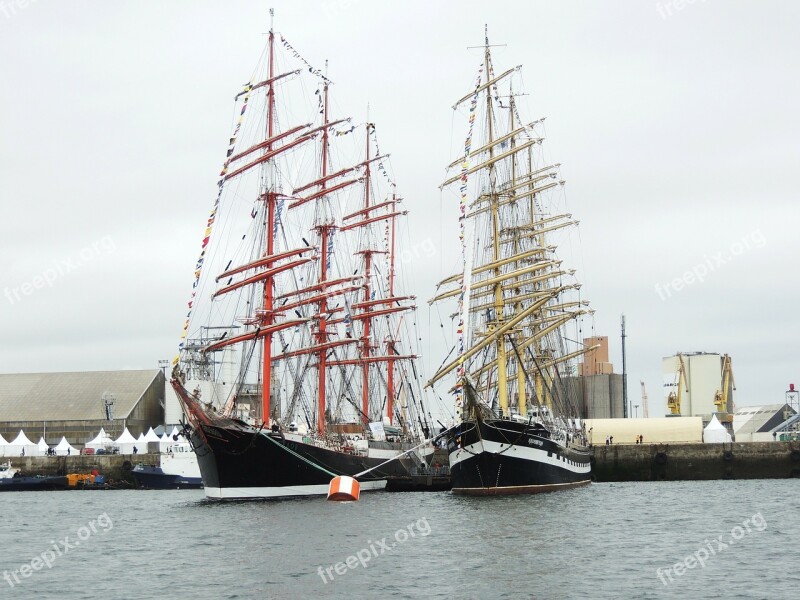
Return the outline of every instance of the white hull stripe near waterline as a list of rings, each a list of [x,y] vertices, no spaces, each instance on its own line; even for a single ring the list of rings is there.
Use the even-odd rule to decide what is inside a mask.
[[[221,488],[205,487],[206,497],[212,499],[230,499],[269,498],[298,496],[327,495],[329,487],[328,483],[323,485],[307,485],[272,487],[233,487]],[[360,482],[360,491],[367,491],[384,489],[387,484],[386,480]]]
[[[538,462],[546,464],[573,472],[582,474],[591,472],[591,467],[589,463],[577,463],[563,457],[559,460],[554,453],[550,457],[546,451],[519,445],[511,446],[492,441],[483,440],[450,453],[449,458],[451,468],[462,461],[472,458],[477,454],[484,452],[495,454],[504,454],[509,457]]]

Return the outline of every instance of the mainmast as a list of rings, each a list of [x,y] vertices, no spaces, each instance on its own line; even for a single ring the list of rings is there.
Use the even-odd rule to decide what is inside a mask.
[[[328,350],[326,346],[327,340],[326,322],[327,316],[327,295],[321,293],[319,303],[319,317],[317,342],[320,348],[318,355],[318,403],[317,430],[319,434],[323,434],[325,430],[326,386],[326,359]],[[319,280],[323,290],[327,280],[328,264],[330,260],[329,247],[329,238],[333,233],[334,225],[328,222],[324,199],[320,204],[321,219],[317,229],[320,239],[320,247],[321,255]],[[323,88],[323,117],[321,171],[321,191],[325,192],[327,188],[328,138],[328,94],[329,82],[325,80]]]
[[[491,73],[491,59],[488,36],[488,25],[485,29],[485,68],[487,91],[486,95],[489,155],[489,174],[492,232],[493,260],[496,264],[501,259],[500,248],[499,198],[496,192],[496,163],[492,160],[494,156],[493,106],[490,89]],[[496,344],[498,375],[498,402],[503,415],[508,416],[507,359],[506,354],[505,335],[497,335]],[[498,280],[494,286],[494,322],[489,325],[489,330],[502,330],[504,322],[504,308],[502,283],[500,279],[501,275],[501,266],[497,265],[494,270],[494,275]]]
[[[264,336],[262,353],[263,359],[261,376],[262,380],[262,421],[269,426],[270,422],[271,381],[272,359],[272,332]],[[275,107],[274,70],[274,30],[271,21],[269,35],[269,55],[267,105],[267,139],[266,154],[272,150],[272,141],[274,134]],[[276,197],[274,181],[268,181],[266,192],[266,233],[265,256],[270,258],[274,253],[274,234]],[[274,322],[273,306],[274,294],[274,275],[269,275],[264,282],[264,305],[261,327],[269,328]],[[268,270],[272,265],[272,261],[267,261],[266,266]],[[274,16],[274,9],[270,9],[270,16]]]
[[[362,365],[362,418],[365,424],[369,421],[369,370],[370,338],[372,318],[369,314],[371,310],[370,299],[371,301],[370,285],[372,266],[372,257],[373,251],[369,246],[369,238],[363,251],[365,280],[364,293],[364,307],[365,317],[363,323],[361,351]],[[369,162],[366,162],[364,177],[364,216],[369,218],[370,200],[370,179],[371,171]],[[369,121],[366,125],[366,144],[365,161],[369,161],[370,135],[370,130],[373,126]]]

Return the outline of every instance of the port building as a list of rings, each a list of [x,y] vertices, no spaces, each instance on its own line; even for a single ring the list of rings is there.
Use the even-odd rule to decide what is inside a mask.
[[[736,442],[757,442],[778,440],[780,435],[787,429],[796,428],[797,412],[789,403],[758,406],[740,407],[735,413],[733,419],[733,428]]]
[[[581,412],[581,417],[598,419],[609,418],[624,418],[623,386],[624,382],[623,375],[614,373],[614,368],[609,359],[608,336],[595,336],[584,339],[584,344],[588,347],[598,347],[584,354],[583,361],[578,364],[577,377],[567,378],[567,383],[580,400]]]
[[[716,414],[723,425],[729,428],[732,421],[734,385],[730,357],[718,353],[698,352],[688,352],[662,358],[663,388],[663,395],[668,414],[686,416],[701,416],[706,425],[711,421],[712,415]]]
[[[23,430],[29,439],[44,437],[47,443],[54,446],[64,437],[72,445],[81,447],[102,429],[115,440],[127,428],[132,435],[136,436],[164,423],[164,405],[165,375],[160,369],[114,371],[45,373],[0,374],[0,435],[11,441]]]

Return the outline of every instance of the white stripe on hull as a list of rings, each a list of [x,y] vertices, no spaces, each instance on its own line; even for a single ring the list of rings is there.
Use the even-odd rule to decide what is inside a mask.
[[[370,458],[387,460],[396,457],[401,454],[402,450],[393,449],[389,449],[369,448],[368,453],[368,457]]]
[[[299,496],[327,495],[329,486],[325,485],[311,485],[268,487],[247,487],[205,488],[206,496],[211,499],[245,499],[268,498]],[[361,482],[360,487],[361,491],[382,490],[388,485],[386,480]]]
[[[509,449],[509,445],[487,440],[483,440],[457,450],[449,455],[450,468],[463,461],[483,452],[495,454],[505,454],[510,457],[518,458],[543,463],[580,474],[587,474],[591,472],[591,466],[589,462],[582,464],[563,458],[559,460],[554,453],[550,457],[546,451],[521,445],[513,445]]]

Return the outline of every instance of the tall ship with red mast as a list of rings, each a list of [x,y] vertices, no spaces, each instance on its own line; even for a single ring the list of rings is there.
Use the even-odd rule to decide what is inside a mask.
[[[417,341],[414,297],[405,293],[397,255],[405,225],[403,204],[388,169],[388,155],[380,152],[374,123],[343,117],[332,108],[333,84],[326,71],[315,67],[271,27],[266,48],[253,77],[235,97],[237,118],[218,183],[218,192],[207,222],[181,342],[171,382],[186,417],[184,428],[195,449],[207,497],[217,499],[260,498],[325,494],[333,476],[360,474],[361,490],[381,489],[391,477],[407,474],[407,467],[425,459],[425,449],[414,450],[432,429],[423,401],[421,379],[412,345]]]

